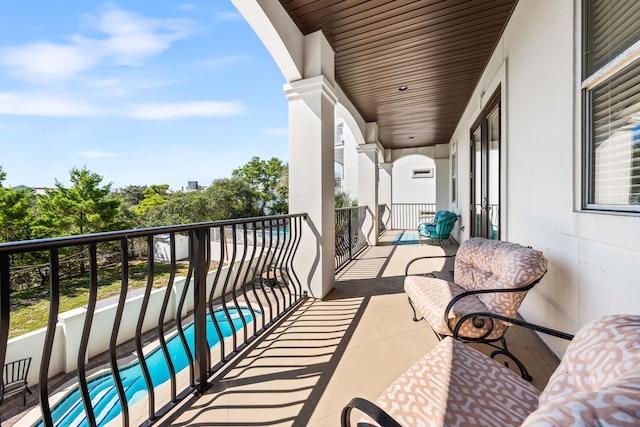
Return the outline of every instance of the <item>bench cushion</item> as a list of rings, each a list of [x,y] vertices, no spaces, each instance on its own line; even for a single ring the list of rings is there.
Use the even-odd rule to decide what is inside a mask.
[[[417,311],[421,313],[434,331],[441,335],[452,335],[452,330],[458,322],[460,318],[468,314],[488,311],[486,307],[476,295],[471,295],[461,299],[448,314],[448,326],[445,322],[444,315],[446,307],[453,297],[465,292],[465,289],[452,282],[436,278],[416,276],[406,276],[404,285],[404,289]],[[465,322],[460,329],[460,335],[466,337],[475,337],[484,335],[487,330],[488,321],[484,327],[474,327],[471,322]],[[496,326],[488,339],[499,338],[503,333],[505,327],[502,322],[496,322]]]
[[[469,346],[449,338],[445,338],[429,353],[413,365],[386,390],[376,403],[402,425],[411,426],[497,426],[519,426],[530,413],[537,408],[539,393],[535,388],[508,369]],[[376,425],[369,421],[362,421],[359,425]]]
[[[603,425],[635,426],[640,425],[640,316],[618,316],[605,317],[593,322],[581,329],[571,342],[560,364],[552,376],[540,399],[540,408],[532,414],[525,425],[529,426],[576,425]]]
[[[488,289],[509,289],[523,287],[532,283],[544,275],[547,269],[547,261],[541,252],[515,243],[477,238],[470,238],[460,246],[456,256],[454,268],[454,282],[467,290]],[[527,292],[514,292],[512,293],[488,293],[479,295],[480,300],[486,305],[490,312],[513,318]]]

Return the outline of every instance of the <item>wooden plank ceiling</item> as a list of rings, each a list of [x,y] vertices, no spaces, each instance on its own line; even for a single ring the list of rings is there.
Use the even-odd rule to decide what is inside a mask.
[[[322,30],[335,50],[336,76],[338,83],[368,122],[376,121],[379,126],[379,140],[387,148],[406,148],[448,143],[490,55],[517,0],[279,0],[304,35]],[[398,90],[404,86],[408,88],[403,91]]]

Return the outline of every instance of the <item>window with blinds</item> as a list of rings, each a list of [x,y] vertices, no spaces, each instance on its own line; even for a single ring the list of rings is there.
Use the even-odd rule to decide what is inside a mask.
[[[600,209],[640,211],[640,60],[629,61],[630,57],[640,57],[640,52],[636,52],[640,38],[640,1],[606,0],[583,0],[584,18],[583,71],[584,83],[586,105],[585,109],[587,128],[585,155],[587,176],[584,207],[588,209]]]
[[[640,39],[640,1],[634,0],[584,0],[584,7],[585,16],[583,77],[586,78],[593,74],[613,60]]]

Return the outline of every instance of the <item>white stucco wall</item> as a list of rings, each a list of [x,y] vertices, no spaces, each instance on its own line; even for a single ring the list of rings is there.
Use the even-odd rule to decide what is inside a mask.
[[[435,162],[432,158],[421,155],[408,155],[395,160],[393,164],[393,178],[392,185],[393,203],[436,203],[436,166]],[[433,177],[429,178],[413,178],[412,173],[413,170],[423,170],[426,169],[433,169]]]
[[[343,152],[343,178],[342,189],[349,195],[351,199],[358,199],[358,156],[356,139],[353,132],[347,123],[345,123],[343,129],[344,148],[342,148]]]
[[[520,0],[450,142],[458,142],[458,173],[459,205],[465,227],[461,237],[468,238],[469,232],[469,133],[471,125],[497,87],[501,85],[502,123],[501,207],[503,239],[531,246],[544,252],[549,262],[548,273],[540,284],[529,293],[520,311],[527,320],[573,333],[590,320],[609,313],[640,313],[640,276],[636,273],[640,261],[640,216],[580,212],[581,171],[580,79],[579,68],[580,24],[579,1],[535,0]],[[563,341],[547,339],[554,351],[562,353],[566,345]]]

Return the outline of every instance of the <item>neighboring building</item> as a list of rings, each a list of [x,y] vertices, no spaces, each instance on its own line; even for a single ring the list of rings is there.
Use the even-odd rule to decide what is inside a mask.
[[[199,181],[187,181],[187,186],[183,186],[181,187],[181,191],[186,192],[206,189],[206,186],[200,186],[198,182]]]
[[[11,188],[17,190],[30,190],[32,191],[36,194],[42,195],[46,194],[47,189],[48,190],[53,190],[53,188],[39,187],[30,187],[22,185],[17,186]]]

